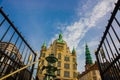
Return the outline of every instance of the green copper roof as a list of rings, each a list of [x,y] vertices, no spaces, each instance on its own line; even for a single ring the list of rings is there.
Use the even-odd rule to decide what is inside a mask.
[[[85,52],[86,60],[86,64],[92,64],[93,62],[92,63],[92,58],[87,44],[86,45]]]
[[[61,43],[65,43],[64,42],[62,38],[62,33],[60,33],[59,35],[59,39],[58,37],[57,42]]]
[[[73,46],[72,54],[75,54],[76,52],[75,48]]]
[[[42,47],[46,47],[46,43],[45,40],[42,46]]]

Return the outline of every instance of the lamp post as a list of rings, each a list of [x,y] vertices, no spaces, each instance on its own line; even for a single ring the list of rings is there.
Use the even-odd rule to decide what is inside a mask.
[[[47,60],[48,64],[47,66],[43,66],[42,70],[46,69],[46,71],[45,75],[44,80],[52,80],[56,77],[55,72],[56,71],[58,70],[57,67],[54,67],[53,64],[54,63],[58,61],[58,60],[55,56],[54,58],[54,54],[50,54],[49,56],[45,58]]]

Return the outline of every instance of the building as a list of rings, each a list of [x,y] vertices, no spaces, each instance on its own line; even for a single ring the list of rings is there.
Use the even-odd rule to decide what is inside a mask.
[[[21,61],[22,57],[19,51],[15,45],[11,43],[4,42],[0,42],[0,76],[3,76],[13,71],[15,71],[13,70],[17,68],[15,65],[15,61],[18,63],[23,62]]]
[[[0,42],[0,50],[4,52],[9,56],[10,55],[14,57],[18,57],[16,58],[21,61],[22,57],[19,51],[15,45],[11,43],[4,42]]]
[[[85,54],[86,58],[85,71],[78,75],[78,79],[81,80],[101,80],[100,74],[98,68],[97,62],[93,63],[91,55],[87,44],[86,43]]]
[[[54,64],[53,65],[59,69],[59,70],[55,72],[56,76],[56,80],[77,80],[77,68],[76,55],[76,51],[74,47],[71,53],[69,48],[70,47],[68,47],[66,42],[62,39],[62,34],[59,34],[59,38],[55,40],[54,39],[53,45],[52,43],[48,49],[45,42],[44,44],[43,44],[41,48],[40,54],[40,58],[39,58],[41,61],[38,65],[37,75],[39,79],[39,80],[43,80],[44,76],[44,75],[46,72],[44,69],[43,71],[41,70],[43,65],[47,66],[48,63],[47,62],[45,59],[45,56],[46,58],[49,54],[53,53],[56,58],[58,58],[58,62],[57,62]]]
[[[0,77],[2,77],[10,73],[11,73],[16,70],[24,66],[24,61],[22,61],[22,54],[20,54],[20,52],[16,45],[12,43],[4,42],[0,42]],[[5,79],[6,80],[30,80],[30,78],[31,72],[27,69],[25,69],[19,72],[15,75],[13,75]]]

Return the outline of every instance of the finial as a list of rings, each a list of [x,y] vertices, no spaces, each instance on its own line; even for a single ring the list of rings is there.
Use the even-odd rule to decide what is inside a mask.
[[[44,40],[43,47],[46,47],[46,42]]]

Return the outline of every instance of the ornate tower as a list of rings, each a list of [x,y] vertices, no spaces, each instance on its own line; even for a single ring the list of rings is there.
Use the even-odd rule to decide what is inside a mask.
[[[85,52],[86,62],[85,69],[87,70],[93,63],[91,55],[87,44],[86,43]]]
[[[101,80],[100,74],[98,68],[97,62],[93,63],[91,55],[87,44],[85,46],[85,58],[86,56],[85,61],[86,61],[85,64],[86,62],[85,67],[85,71],[84,71],[78,75],[78,79],[81,80]]]

